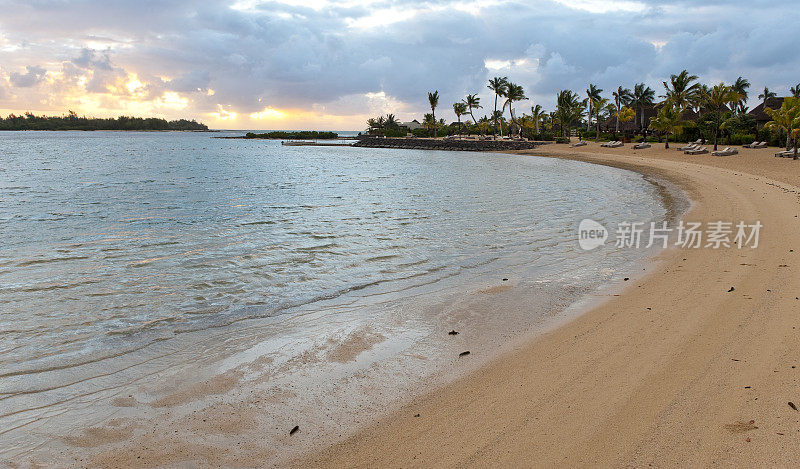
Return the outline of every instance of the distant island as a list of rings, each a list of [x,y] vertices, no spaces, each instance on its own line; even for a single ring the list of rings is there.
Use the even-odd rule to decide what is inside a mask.
[[[337,133],[329,131],[273,131],[265,133],[256,133],[248,132],[245,136],[239,138],[252,139],[336,139],[339,137]]]
[[[181,119],[170,121],[160,118],[146,118],[123,116],[116,118],[107,118],[79,117],[74,111],[69,111],[67,115],[57,116],[37,116],[31,113],[26,113],[22,115],[16,115],[12,114],[5,118],[0,117],[0,130],[21,131],[63,131],[67,130],[86,131],[104,130],[123,131],[209,131],[207,126],[194,120]]]

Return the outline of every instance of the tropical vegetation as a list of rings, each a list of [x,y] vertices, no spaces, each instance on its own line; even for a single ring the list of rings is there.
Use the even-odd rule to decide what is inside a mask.
[[[634,83],[632,87],[619,86],[607,94],[596,84],[590,83],[583,94],[567,89],[559,90],[555,97],[555,108],[547,111],[539,103],[532,103],[519,113],[516,104],[529,99],[522,85],[511,81],[506,76],[497,76],[488,80],[487,87],[492,94],[493,103],[482,117],[476,113],[484,107],[478,94],[469,94],[451,105],[456,120],[450,124],[436,116],[439,100],[439,91],[427,93],[431,112],[425,114],[419,125],[401,124],[391,115],[368,119],[368,132],[373,135],[430,137],[460,135],[475,135],[566,142],[572,137],[611,140],[660,141],[668,148],[670,141],[708,140],[717,149],[720,144],[737,145],[759,140],[774,145],[789,145],[800,127],[785,115],[796,108],[769,110],[768,106],[787,101],[766,86],[758,95],[759,106],[751,112],[747,107],[751,85],[750,81],[741,76],[731,83],[719,83],[712,86],[700,82],[698,76],[684,70],[663,81],[660,93],[644,83]],[[789,88],[791,95],[800,100],[800,83]]]
[[[22,115],[11,114],[5,118],[0,117],[0,130],[12,130],[16,131],[27,130],[46,131],[69,130],[92,131],[106,130],[123,131],[209,131],[207,126],[194,120],[181,119],[170,121],[160,118],[146,118],[123,116],[115,118],[99,118],[80,116],[70,110],[66,115],[58,116],[38,116],[28,112]]]

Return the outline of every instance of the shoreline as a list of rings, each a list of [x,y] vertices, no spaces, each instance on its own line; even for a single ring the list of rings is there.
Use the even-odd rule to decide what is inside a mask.
[[[550,143],[549,142],[503,139],[498,140],[492,139],[443,139],[421,138],[396,138],[370,137],[359,137],[353,147],[377,148],[408,149],[486,152],[507,152],[519,150],[530,150]]]
[[[513,262],[488,265],[451,279],[441,279],[427,287],[412,290],[389,288],[387,304],[369,311],[389,310],[389,315],[368,328],[330,325],[327,329],[344,331],[315,340],[308,332],[280,333],[277,341],[255,331],[263,321],[243,322],[235,328],[210,332],[219,339],[197,341],[215,345],[190,363],[193,377],[180,389],[150,386],[145,390],[122,388],[114,391],[124,398],[112,400],[115,420],[75,429],[79,439],[64,440],[71,447],[77,442],[89,452],[85,460],[99,466],[168,464],[180,461],[184,454],[195,453],[198,464],[220,464],[258,455],[266,460],[285,462],[317,444],[337,442],[377,416],[419,394],[421,384],[442,384],[471,372],[529,331],[539,332],[543,325],[562,321],[567,307],[587,297],[610,297],[611,292],[596,290],[611,280],[636,272],[646,253],[618,253],[634,259],[630,263],[605,262],[605,253],[587,276],[579,276],[587,259],[582,253],[536,267],[536,275],[518,248],[509,249]],[[605,184],[590,185],[607,193],[622,188],[635,191],[623,200],[635,203],[640,200],[658,209],[635,212],[661,221],[666,213],[653,185],[642,180],[638,174],[598,168],[585,164],[512,156],[515,163],[534,169],[531,178],[546,167],[573,168],[557,172],[559,179],[584,173],[590,180],[608,172]],[[415,332],[430,336],[397,358],[380,362],[381,373],[359,371],[359,378],[338,384],[322,397],[300,372],[280,378],[284,367],[316,366],[316,357],[332,359],[316,375],[320,380],[335,379],[337,374],[370,364],[372,360],[402,348]],[[315,307],[291,323],[312,325],[321,331],[329,321],[316,321],[314,314],[348,323],[348,316],[332,314],[342,308],[352,312],[360,305],[347,298],[330,302],[340,308]],[[180,378],[191,371],[180,362],[172,364],[159,381],[169,382],[171,374]],[[202,425],[193,417],[196,412],[227,423]],[[292,351],[287,362],[273,351],[285,343]],[[628,206],[623,204],[620,209],[592,211],[588,213],[625,214]],[[498,155],[484,154],[480,159],[508,166]],[[230,439],[225,448],[242,448],[242,452],[222,450],[216,443],[221,439]],[[214,357],[224,349],[239,350],[219,361]],[[524,206],[514,204],[510,217],[526,213]],[[286,432],[299,423],[301,432],[288,439]],[[379,301],[375,291],[365,294],[368,304]],[[457,357],[465,347],[473,351],[468,360]],[[129,441],[116,441],[119,432],[128,432]],[[572,216],[566,215],[558,225],[572,224]],[[457,338],[447,336],[452,327],[461,332]],[[162,452],[161,444],[175,448],[172,454]],[[412,371],[410,379],[403,379],[403,366]],[[568,234],[566,244],[571,250],[575,238]],[[99,433],[114,433],[107,439],[93,437]],[[413,321],[400,320],[407,309]],[[393,290],[405,291],[393,302]],[[621,204],[605,198],[610,206]],[[531,306],[538,312],[530,316]],[[166,342],[165,349],[175,348]]]
[[[339,444],[307,456],[301,462],[318,466],[419,465],[439,466],[505,464],[545,465],[560,464],[601,464],[605,466],[660,464],[771,463],[785,464],[798,460],[797,434],[788,424],[798,419],[786,402],[792,398],[785,378],[795,346],[785,349],[793,335],[792,318],[785,313],[795,300],[796,268],[791,265],[791,243],[780,243],[792,232],[785,222],[797,204],[796,186],[800,178],[788,176],[785,164],[766,159],[769,150],[722,159],[714,157],[686,157],[675,150],[631,152],[629,148],[604,151],[594,145],[579,151],[555,147],[518,153],[585,161],[663,177],[684,189],[694,203],[684,219],[709,221],[714,217],[751,222],[754,215],[765,225],[759,249],[730,251],[670,249],[660,255],[654,271],[634,281],[616,297],[501,356],[475,372],[418,399]],[[764,180],[764,176],[782,176],[781,182]],[[690,272],[707,273],[696,279]],[[736,294],[726,291],[736,283]]]

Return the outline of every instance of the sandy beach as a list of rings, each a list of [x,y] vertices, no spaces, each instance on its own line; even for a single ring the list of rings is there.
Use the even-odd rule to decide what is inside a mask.
[[[322,467],[569,466],[792,466],[800,459],[800,414],[790,403],[800,405],[797,383],[800,372],[799,268],[800,244],[795,241],[800,222],[798,161],[772,157],[777,149],[743,150],[736,157],[690,156],[656,143],[651,149],[602,149],[594,142],[577,150],[564,145],[548,145],[524,154],[580,160],[664,176],[686,190],[694,204],[685,221],[759,221],[763,224],[758,249],[669,249],[661,254],[652,271],[632,280],[621,293],[563,326],[529,340],[471,374],[416,400],[339,444],[298,461],[297,465]]]

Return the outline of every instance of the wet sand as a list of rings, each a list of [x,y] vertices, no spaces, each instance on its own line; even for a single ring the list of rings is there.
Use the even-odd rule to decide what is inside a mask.
[[[800,413],[788,403],[800,408],[800,276],[800,243],[796,234],[800,228],[800,162],[772,157],[777,149],[742,150],[736,157],[692,156],[658,145],[646,150],[603,149],[593,143],[576,150],[564,145],[552,145],[520,153],[593,162],[665,177],[684,188],[695,202],[685,221],[760,221],[763,225],[758,249],[671,249],[660,254],[656,270],[632,281],[621,294],[551,332],[534,337],[469,375],[413,401],[341,443],[296,461],[297,465],[330,467],[553,466],[728,466],[796,465],[800,458]]]

